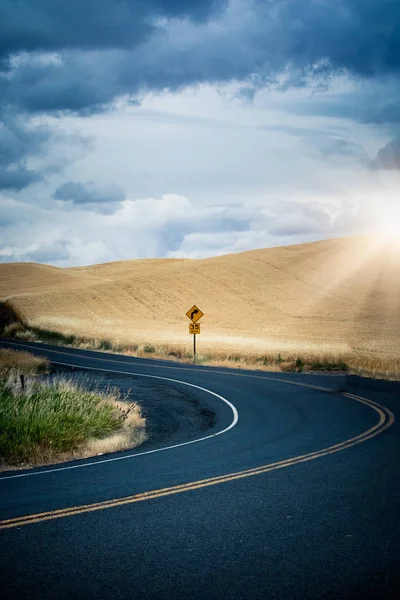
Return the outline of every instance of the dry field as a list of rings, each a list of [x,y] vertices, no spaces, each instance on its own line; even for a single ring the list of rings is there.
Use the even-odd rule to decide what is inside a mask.
[[[124,261],[81,268],[62,269],[38,264],[17,263],[0,265],[0,298],[15,310],[29,326],[59,331],[86,339],[109,340],[113,348],[131,348],[133,353],[189,358],[191,349],[186,312],[195,302],[205,314],[201,322],[202,332],[198,340],[198,352],[216,364],[257,365],[262,368],[282,370],[299,356],[307,363],[346,361],[354,370],[396,378],[400,372],[400,248],[373,237],[337,239],[305,244],[258,250],[201,260],[161,259]]]

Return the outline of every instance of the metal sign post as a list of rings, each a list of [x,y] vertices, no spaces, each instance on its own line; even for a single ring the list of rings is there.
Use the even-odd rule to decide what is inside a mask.
[[[196,323],[204,314],[198,307],[194,305],[185,315],[192,321],[189,325],[189,334],[193,334],[193,362],[197,361],[196,360],[196,335],[201,334],[200,323]]]

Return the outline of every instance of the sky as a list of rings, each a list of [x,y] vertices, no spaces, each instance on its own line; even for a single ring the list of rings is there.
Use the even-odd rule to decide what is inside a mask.
[[[378,231],[387,223],[400,223],[400,0],[84,0],[0,0],[0,262],[33,261],[64,267],[135,258],[172,257],[200,258],[233,252]]]

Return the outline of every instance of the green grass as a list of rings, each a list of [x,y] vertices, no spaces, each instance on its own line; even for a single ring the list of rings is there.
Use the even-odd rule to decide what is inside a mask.
[[[144,353],[154,353],[155,351],[156,350],[154,345],[144,345],[143,350]]]
[[[84,389],[83,385],[64,379],[55,379],[50,382],[30,381],[24,393],[20,388],[18,378],[0,379],[0,456],[4,463],[12,464],[46,462],[57,454],[75,451],[88,440],[103,438],[121,429],[125,419],[124,413],[102,394]]]
[[[45,329],[41,329],[33,327],[31,329],[34,334],[40,339],[48,342],[53,344],[72,345],[78,341],[76,336],[71,334],[67,335],[53,330]]]
[[[111,341],[107,339],[103,339],[99,342],[98,346],[100,350],[109,351],[113,349],[113,345]]]
[[[337,361],[311,361],[310,366],[312,371],[349,371],[349,366],[342,358]]]

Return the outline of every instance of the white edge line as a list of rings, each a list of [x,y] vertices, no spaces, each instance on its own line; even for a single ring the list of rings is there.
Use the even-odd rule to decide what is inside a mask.
[[[87,463],[33,472],[30,472],[2,477],[0,477],[0,481],[12,479],[39,475],[93,466],[126,459],[132,458],[164,451],[200,442],[217,436],[227,432],[237,424],[238,420],[238,412],[235,406],[224,397],[212,391],[197,385],[175,379],[159,376],[122,371],[90,367],[81,367],[73,364],[51,361],[53,364],[81,369],[99,371],[138,377],[143,377],[162,380],[177,383],[203,391],[221,400],[229,406],[233,413],[233,420],[229,426],[219,432],[194,440],[157,449],[106,459],[91,462]]]

